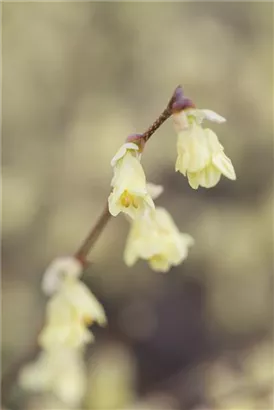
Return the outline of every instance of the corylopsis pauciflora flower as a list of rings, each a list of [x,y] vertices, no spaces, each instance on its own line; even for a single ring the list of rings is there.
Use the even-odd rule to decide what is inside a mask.
[[[106,317],[102,306],[84,283],[79,280],[83,268],[80,262],[75,258],[71,256],[56,258],[49,266],[44,275],[42,283],[42,287],[45,293],[52,295],[47,305],[46,324],[39,337],[39,342],[42,347],[47,350],[62,347],[78,348],[93,340],[93,334],[87,329],[94,321],[104,326],[106,323]]]
[[[210,129],[202,127],[202,122],[206,119],[214,122],[221,123],[226,122],[223,117],[211,110],[190,108],[185,110],[177,111],[173,112],[173,118],[175,129],[178,134],[177,147],[177,152],[178,156],[176,162],[175,169],[187,177],[190,185],[194,190],[201,186],[207,188],[214,187],[219,181],[222,174],[232,180],[236,179],[235,171],[230,159],[225,155],[223,146],[220,143],[216,134]]]
[[[148,212],[131,222],[130,232],[128,236],[124,253],[124,259],[127,266],[131,266],[137,262],[138,258],[147,260],[151,268],[156,271],[167,272],[173,266],[177,266],[187,257],[189,247],[195,242],[189,234],[181,233],[175,224],[171,216],[166,209],[157,206],[154,210]],[[154,199],[160,195],[163,190],[162,186],[156,186],[152,184],[148,184],[148,189]]]
[[[48,303],[47,307],[46,324],[39,337],[39,343],[45,349],[54,349],[57,347],[65,347],[78,348],[93,340],[93,334],[87,329],[94,321],[101,325],[106,325],[106,319],[104,311],[102,306],[90,291],[86,285],[76,278],[70,277],[65,277],[62,282],[58,291],[52,297]]]
[[[132,142],[127,142],[121,147],[112,159],[111,164],[114,170],[114,175],[110,185],[114,188],[113,189],[108,199],[109,207],[109,211],[113,216],[117,216],[121,211],[134,219],[148,210],[154,209],[154,204],[152,199],[147,190],[145,173],[140,162],[140,154],[138,145]]]

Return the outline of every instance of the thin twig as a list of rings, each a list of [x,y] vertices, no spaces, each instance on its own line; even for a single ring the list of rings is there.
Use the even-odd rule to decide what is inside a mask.
[[[177,87],[170,100],[167,106],[160,116],[156,119],[154,123],[142,134],[142,138],[146,143],[149,139],[162,124],[171,116],[172,112],[172,106],[175,101],[176,95],[176,91],[178,87]]]
[[[108,204],[107,203],[95,224],[92,228],[90,232],[79,248],[75,254],[75,257],[85,265],[86,259],[92,247],[95,243],[111,217],[111,215],[108,208]]]

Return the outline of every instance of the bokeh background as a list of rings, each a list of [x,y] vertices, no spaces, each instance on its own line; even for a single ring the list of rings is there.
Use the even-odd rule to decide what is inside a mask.
[[[228,119],[225,125],[212,124],[234,165],[238,178],[235,183],[224,178],[214,189],[193,191],[183,176],[174,172],[176,153],[176,137],[171,121],[167,121],[149,142],[143,159],[148,181],[165,185],[165,192],[156,202],[170,211],[181,231],[191,234],[196,242],[185,263],[166,274],[153,273],[143,261],[130,269],[125,268],[122,256],[128,229],[128,222],[121,216],[111,220],[90,255],[92,263],[83,279],[103,304],[110,323],[106,329],[95,328],[96,342],[88,351],[89,387],[83,407],[87,409],[235,409],[271,409],[273,404],[273,341],[272,337],[273,245],[273,3],[254,2],[224,3],[211,2],[163,3],[98,2],[68,3],[3,3],[3,144],[3,162],[2,331],[3,374],[9,380],[3,389],[4,405],[12,409],[55,409],[47,396],[28,396],[16,386],[16,370],[21,359],[35,355],[37,334],[43,322],[46,302],[40,288],[42,273],[52,259],[75,251],[100,213],[108,194],[111,175],[110,159],[127,135],[145,130],[162,111],[176,86],[182,83],[186,95],[193,99],[198,107],[213,109]]]

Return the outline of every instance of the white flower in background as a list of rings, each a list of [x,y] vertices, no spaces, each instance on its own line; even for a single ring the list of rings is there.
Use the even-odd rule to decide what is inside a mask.
[[[64,257],[60,257],[53,260],[46,270],[43,277],[42,282],[42,289],[46,295],[52,295],[61,285],[64,278],[67,277],[78,278],[81,274],[83,269],[81,263],[75,258],[71,256]]]
[[[188,177],[189,184],[194,190],[201,186],[207,188],[215,186],[219,181],[222,174],[232,180],[236,180],[236,175],[230,159],[225,155],[223,146],[220,143],[216,135],[212,130],[202,128],[201,124],[204,119],[208,119],[220,123],[225,121],[225,119],[212,111],[208,110],[202,110],[188,109],[188,110],[173,114],[175,128],[178,133],[177,148],[178,155],[175,167],[176,171],[180,171],[183,175]]]
[[[109,205],[109,211],[113,216],[117,216],[121,211],[134,219],[148,210],[154,209],[154,204],[152,199],[147,190],[145,173],[140,162],[140,155],[138,146],[133,143],[125,143],[118,151],[112,160],[111,163],[114,169],[114,176],[111,182],[113,189],[108,199]]]
[[[139,258],[147,260],[152,269],[163,272],[167,272],[171,266],[179,265],[188,256],[188,249],[194,242],[192,237],[179,231],[169,213],[164,208],[156,207],[155,210],[132,222],[124,253],[124,258],[125,262],[128,266],[132,266]]]
[[[66,349],[62,348],[49,351],[44,351],[38,356],[37,360],[23,367],[19,375],[19,385],[24,389],[36,392],[44,392],[53,393],[56,397],[69,406],[80,406],[86,390],[86,375],[83,357],[83,353],[81,349]]]
[[[82,271],[82,264],[73,257],[62,257],[53,261],[45,272],[43,279],[43,290],[48,294],[53,294],[49,300],[46,313],[46,323],[39,337],[39,343],[43,349],[36,361],[24,367],[20,373],[19,382],[22,387],[31,391],[52,393],[60,400],[71,407],[80,406],[86,389],[86,377],[83,356],[83,348],[85,344],[93,340],[93,334],[87,329],[94,321],[102,325],[106,325],[106,317],[102,306],[84,283],[78,279]]]
[[[97,349],[91,356],[88,367],[89,371],[87,393],[85,400],[86,408],[90,410],[126,410],[128,404],[134,400],[136,393],[136,384],[135,379],[136,373],[135,364],[135,359],[132,352],[122,343],[111,341],[111,343],[106,343]]]
[[[102,306],[90,291],[86,285],[73,277],[66,277],[63,281],[58,291],[52,297],[48,303],[46,316],[46,324],[39,337],[39,343],[45,349],[54,349],[62,346],[76,348],[85,344],[93,340],[93,334],[87,329],[94,321],[101,325],[106,325],[106,317]]]

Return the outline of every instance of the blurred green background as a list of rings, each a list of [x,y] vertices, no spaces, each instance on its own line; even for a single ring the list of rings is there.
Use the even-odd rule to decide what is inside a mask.
[[[273,3],[218,3],[214,2],[140,3],[85,2],[81,3],[3,3],[3,157],[3,161],[2,332],[3,373],[10,376],[9,389],[3,391],[6,406],[16,409],[40,409],[51,408],[47,397],[29,397],[17,390],[15,369],[19,360],[33,350],[39,330],[43,322],[46,299],[41,292],[40,285],[43,272],[52,259],[75,251],[98,216],[108,194],[112,174],[110,160],[127,135],[145,130],[162,111],[176,86],[181,83],[186,93],[200,108],[211,108],[228,119],[224,125],[211,124],[236,168],[237,182],[222,179],[215,189],[192,191],[183,175],[174,172],[176,153],[176,137],[171,121],[167,121],[150,141],[143,158],[143,164],[149,181],[165,185],[165,192],[156,202],[170,211],[181,231],[191,234],[196,242],[185,262],[165,275],[151,271],[143,261],[128,270],[121,259],[129,226],[122,216],[112,219],[89,256],[93,263],[83,279],[103,304],[110,320],[107,329],[95,328],[96,342],[86,355],[90,362],[90,385],[85,402],[87,409],[223,409],[270,409],[272,400],[273,343],[272,338],[273,234]],[[113,367],[116,377],[111,377]]]

